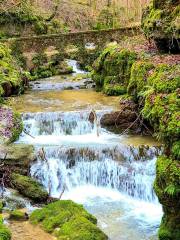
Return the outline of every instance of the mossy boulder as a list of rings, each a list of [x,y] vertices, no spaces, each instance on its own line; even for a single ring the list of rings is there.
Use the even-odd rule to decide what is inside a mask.
[[[150,38],[154,39],[156,44],[159,49],[159,50],[167,52],[178,53],[180,52],[180,18],[180,8],[179,1],[177,0],[164,1],[158,0],[153,0],[152,4],[145,10],[143,15],[142,22],[142,27],[145,34],[148,38]]]
[[[59,240],[75,240],[73,239],[82,240],[104,240],[108,239],[106,235],[96,226],[97,222],[96,218],[90,214],[84,209],[82,205],[77,204],[69,200],[60,200],[62,201],[57,201],[48,205],[41,209],[35,210],[30,216],[30,220],[32,224],[40,224],[43,229],[48,232],[56,235]]]
[[[100,55],[94,63],[93,66],[92,78],[95,82],[97,87],[103,89],[106,94],[111,95],[121,95],[125,93],[129,81],[132,64],[134,63],[137,58],[137,57],[136,53],[125,49],[121,49],[120,46],[116,45],[109,45]]]
[[[0,108],[0,143],[10,143],[18,139],[23,129],[23,125],[21,117],[19,113],[15,112],[10,108],[4,105],[1,105]]]
[[[14,210],[10,212],[9,216],[9,220],[20,221],[26,221],[28,218],[27,214],[19,210]]]
[[[147,79],[150,72],[151,71],[154,69],[154,65],[150,62],[141,61],[137,61],[132,65],[130,78],[128,86],[127,91],[129,95],[133,96],[134,100],[138,100],[137,99],[145,89],[147,85]]]
[[[11,175],[11,181],[12,187],[18,190],[23,196],[27,197],[33,201],[34,202],[46,202],[48,197],[48,193],[47,192],[40,183],[39,183],[35,180],[27,176],[25,176],[18,174],[14,173],[12,174]]]
[[[0,240],[11,240],[11,233],[9,229],[3,224],[3,220],[1,216],[0,217]]]
[[[180,239],[180,210],[179,212],[180,206],[180,164],[178,160],[174,160],[165,156],[162,156],[158,158],[156,168],[156,179],[154,184],[154,188],[159,200],[163,206],[164,214],[159,231],[159,239],[162,240],[166,239],[171,240],[176,240]]]
[[[20,74],[20,69],[19,69],[17,64],[11,54],[11,50],[5,45],[1,43],[0,44],[0,96],[7,97],[13,94],[18,94],[23,92],[24,90],[24,84],[21,73]]]

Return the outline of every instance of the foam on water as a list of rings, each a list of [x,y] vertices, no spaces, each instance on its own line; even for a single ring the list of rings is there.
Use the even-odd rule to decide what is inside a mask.
[[[122,213],[116,216],[115,221],[111,224],[118,229],[118,224],[125,223],[131,227],[138,224],[143,231],[148,229],[148,235],[159,224],[162,214],[162,210],[153,189],[153,183],[155,176],[155,163],[157,155],[162,151],[159,148],[142,146],[134,147],[122,144],[124,136],[112,133],[98,126],[99,137],[97,133],[97,128],[98,124],[92,124],[89,120],[90,111],[83,111],[79,112],[57,112],[24,114],[23,119],[26,131],[35,138],[23,133],[19,141],[34,144],[38,155],[43,146],[46,157],[43,161],[40,157],[31,167],[31,175],[36,178],[43,184],[53,197],[59,197],[63,191],[62,199],[71,199],[76,202],[84,204],[87,209],[98,217],[98,211],[103,214],[107,211],[110,213],[117,210]],[[98,121],[106,111],[98,111],[97,114]],[[106,228],[110,228],[108,224],[100,218],[100,223]],[[132,239],[128,237],[123,239]],[[111,239],[119,239],[115,237]]]

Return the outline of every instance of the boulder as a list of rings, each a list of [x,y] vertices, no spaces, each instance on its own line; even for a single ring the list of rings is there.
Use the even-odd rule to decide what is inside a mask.
[[[34,202],[39,203],[46,202],[48,198],[48,194],[47,192],[40,183],[30,177],[14,173],[12,173],[11,176],[11,183],[12,187],[18,190],[20,194],[30,199]]]
[[[34,152],[34,148],[32,145],[20,144],[12,144],[8,145],[0,145],[0,161],[3,161],[5,166],[8,166],[9,169],[18,173],[24,174],[28,174],[29,173],[30,165],[36,160],[36,156]]]

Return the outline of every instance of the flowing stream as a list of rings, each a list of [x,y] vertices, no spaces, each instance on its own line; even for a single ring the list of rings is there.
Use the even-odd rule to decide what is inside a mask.
[[[118,98],[114,97],[106,97],[99,93],[94,92],[92,89],[78,90],[46,89],[46,79],[39,84],[39,87],[19,98],[15,103],[17,107],[22,113],[25,129],[31,135],[22,134],[18,143],[26,143],[34,145],[38,155],[43,150],[45,154],[45,159],[40,158],[31,166],[31,175],[39,180],[46,188],[53,197],[60,197],[62,193],[62,199],[71,199],[84,205],[86,209],[97,217],[99,226],[109,237],[112,240],[143,240],[156,239],[157,231],[162,215],[162,210],[157,198],[153,190],[153,183],[155,176],[155,162],[157,157],[160,153],[161,149],[158,143],[150,137],[136,136],[123,136],[111,132],[89,121],[89,115],[92,109],[96,110],[97,117],[98,121],[104,113],[111,111],[118,108]],[[71,64],[76,72],[80,72],[75,62],[71,60]],[[67,81],[59,76],[59,82]],[[53,77],[47,83],[53,82]],[[20,103],[26,102],[25,107]],[[57,76],[56,80],[53,84],[57,83]]]

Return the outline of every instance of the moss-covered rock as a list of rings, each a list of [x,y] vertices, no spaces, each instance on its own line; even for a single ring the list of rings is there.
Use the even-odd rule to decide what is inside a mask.
[[[167,52],[172,51],[170,52],[176,53],[180,52],[180,45],[179,47],[180,41],[180,7],[179,2],[178,0],[166,1],[157,0],[153,0],[152,4],[145,10],[142,20],[142,27],[146,36],[149,38],[153,38],[155,40],[156,44],[159,49],[164,51]]]
[[[10,108],[6,106],[0,106],[0,143],[9,143],[14,141],[18,139],[23,129],[23,125],[21,117],[19,113],[15,112]]]
[[[45,53],[41,53],[35,55],[32,60],[34,66],[31,70],[31,72],[33,80],[39,79],[42,78],[47,78],[56,75],[64,74],[68,74],[73,72],[73,68],[72,67],[68,65],[67,61],[64,60],[62,55],[60,54],[55,54],[53,55],[49,58],[47,54]]]
[[[179,212],[180,206],[180,168],[179,161],[168,158],[166,156],[162,156],[158,158],[156,168],[156,179],[154,184],[154,188],[158,196],[159,200],[163,206],[164,214],[159,231],[159,239],[162,240],[166,239],[171,240],[178,240],[180,237],[180,210]]]
[[[3,220],[1,216],[0,217],[0,240],[10,240],[11,238],[11,233],[9,229],[3,224]]]
[[[76,239],[81,240],[104,240],[108,239],[106,235],[96,226],[97,222],[96,218],[90,214],[84,209],[82,205],[77,204],[69,200],[60,200],[62,201],[57,201],[48,205],[41,209],[36,210],[31,214],[30,219],[31,223],[36,224],[40,224],[43,229],[48,232],[56,235],[59,239],[68,240],[72,240]]]
[[[7,97],[13,94],[18,94],[24,91],[24,85],[21,73],[20,74],[20,69],[19,69],[17,64],[11,54],[11,50],[6,46],[4,44],[0,43],[0,97],[3,96]]]
[[[27,215],[23,212],[19,210],[14,210],[10,212],[9,216],[9,220],[22,221],[26,221],[28,219]]]
[[[154,66],[151,62],[137,61],[132,66],[131,70],[131,74],[128,86],[127,91],[129,95],[133,96],[133,97],[136,101],[137,99],[144,90],[145,92],[145,89],[147,85],[147,78],[149,73],[153,68],[154,70]]]
[[[136,53],[125,49],[119,49],[121,48],[117,45],[111,45],[104,49],[104,50],[97,59],[94,63],[93,66],[92,78],[95,82],[97,87],[103,89],[106,94],[111,95],[121,95],[125,93],[129,81],[132,64],[134,63],[137,57]]]
[[[27,197],[33,201],[36,202],[46,202],[47,198],[48,198],[48,194],[46,190],[44,189],[42,185],[35,180],[27,176],[25,176],[18,174],[14,173],[12,174],[11,175],[11,183],[13,187],[14,188],[18,190],[23,196]]]

